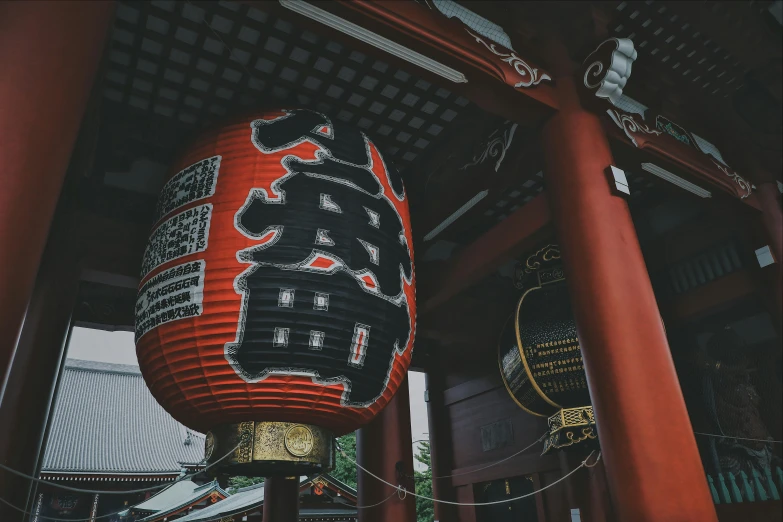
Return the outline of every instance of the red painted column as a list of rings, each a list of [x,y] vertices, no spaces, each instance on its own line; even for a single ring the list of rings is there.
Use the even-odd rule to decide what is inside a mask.
[[[431,456],[431,468],[433,477],[449,477],[447,478],[434,478],[432,486],[433,497],[441,500],[456,501],[456,492],[452,485],[452,480],[449,476],[452,472],[452,442],[447,407],[444,402],[444,393],[445,383],[442,375],[435,370],[427,373],[426,382],[428,397],[427,402]],[[444,522],[458,519],[456,506],[446,504],[434,503],[434,522]]]
[[[43,251],[56,203],[103,49],[103,45],[115,2],[42,2],[0,2],[0,135],[0,157],[2,161],[0,172],[0,200],[0,376],[5,374],[17,339]]]
[[[360,429],[357,434],[357,462],[363,467],[392,484],[400,484],[408,491],[414,491],[413,470],[413,458],[411,430],[409,390],[407,376],[392,400],[371,422]],[[416,522],[416,513],[415,498],[409,495],[403,499],[399,498],[394,489],[359,470],[358,475],[358,506],[368,506],[384,502],[378,506],[367,509],[359,509],[359,522]],[[402,477],[398,472],[398,462],[402,472]],[[392,499],[382,502],[393,494]]]
[[[780,331],[783,318],[783,211],[781,207],[781,194],[775,181],[764,180],[757,188],[757,194],[762,207],[763,214],[762,218],[772,254],[776,262],[766,270],[774,270],[774,297],[777,317],[772,318],[776,321],[776,325]]]
[[[37,473],[45,451],[46,433],[71,330],[72,312],[77,301],[80,270],[78,259],[79,247],[73,233],[73,223],[68,212],[58,211],[45,250],[10,369],[5,381],[0,381],[0,462],[21,472],[33,475]],[[15,504],[28,510],[33,509],[37,485],[0,470],[0,498],[13,499]],[[21,522],[30,518],[0,503],[0,519],[4,522]]]
[[[580,522],[615,522],[606,482],[603,460],[599,460],[595,466],[583,470],[575,474],[568,480],[564,482],[563,487],[567,504],[566,512],[573,509],[578,509],[580,517]],[[559,452],[558,456],[560,463],[560,471],[564,475],[579,466],[582,461],[588,458],[591,463],[595,462],[595,454],[591,457],[591,451],[574,450],[568,452],[564,451]]]
[[[612,194],[604,171],[613,161],[606,135],[599,118],[581,107],[575,85],[573,67],[564,47],[558,43],[550,46],[550,66],[554,71],[560,111],[546,123],[543,134],[547,188],[572,299],[611,494],[618,520],[638,522],[717,521],[716,516],[655,298],[626,200]]]
[[[299,477],[267,477],[264,484],[263,522],[298,522],[299,518]]]

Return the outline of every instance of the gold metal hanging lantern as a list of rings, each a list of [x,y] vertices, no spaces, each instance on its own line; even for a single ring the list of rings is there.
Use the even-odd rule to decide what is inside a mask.
[[[523,266],[519,266],[515,274],[515,285],[522,293],[515,310],[506,322],[501,334],[498,353],[499,366],[506,388],[513,399],[522,409],[535,416],[548,417],[549,435],[544,444],[544,453],[578,444],[594,444],[598,441],[595,420],[588,391],[582,356],[558,245],[547,245],[528,258]]]

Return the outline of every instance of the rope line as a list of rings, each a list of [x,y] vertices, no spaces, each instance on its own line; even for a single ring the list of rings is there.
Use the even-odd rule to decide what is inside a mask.
[[[770,443],[781,444],[783,441],[770,439],[761,439],[751,438],[739,437],[728,435],[723,435],[707,433],[699,432],[694,431],[694,434],[711,437],[720,438],[726,438],[730,439],[750,441]]]
[[[519,500],[535,495],[552,487],[563,481],[584,467],[594,467],[599,461],[601,456],[600,451],[595,461],[592,465],[588,464],[589,459],[595,452],[595,450],[591,452],[585,460],[578,466],[554,482],[535,491],[530,493],[509,499],[497,501],[480,503],[463,503],[436,499],[434,498],[408,491],[401,485],[395,485],[374,474],[360,465],[355,460],[350,457],[338,446],[339,451],[343,456],[354,464],[361,470],[389,487],[395,488],[395,492],[404,491],[406,495],[409,494],[415,497],[424,499],[439,503],[460,506],[486,506],[510,503]]]
[[[368,509],[376,507],[381,505],[385,503],[394,497],[394,496],[399,494],[398,490],[397,490],[392,493],[392,494],[382,501],[375,504],[370,505],[366,506],[356,506],[357,509]]]
[[[399,491],[395,491],[388,497],[382,501],[368,506],[354,506],[358,509],[367,509],[371,508],[376,507],[388,501],[393,498],[395,494],[399,495]],[[332,500],[336,501],[336,498],[330,494],[325,490],[325,489],[321,492]],[[403,495],[402,499],[406,498]]]
[[[545,432],[540,438],[524,448],[506,458],[502,459],[480,468],[459,473],[439,476],[417,478],[412,476],[406,476],[406,478],[417,480],[422,480],[429,479],[433,480],[461,476],[478,472],[493,467],[509,460],[523,453],[543,440],[548,436],[548,432]],[[423,441],[415,441],[419,443]]]
[[[549,432],[546,432],[538,439],[529,445],[515,453],[510,456],[490,464],[486,466],[473,470],[447,475],[432,477],[433,480],[437,479],[448,478],[465,475],[473,473],[487,469],[495,466],[507,461],[517,456],[526,451],[540,442],[546,438]]]
[[[380,502],[367,506],[357,506],[357,509],[369,509],[387,502],[396,495],[403,501],[409,494],[414,497],[420,498],[443,504],[462,506],[483,506],[503,504],[512,502],[533,496],[558,484],[572,475],[582,468],[591,468],[596,466],[600,460],[602,453],[598,453],[593,464],[588,464],[595,451],[591,452],[578,466],[554,482],[533,492],[509,499],[491,502],[477,503],[464,503],[441,500],[411,492],[401,485],[394,485],[379,477],[360,465],[350,457],[338,446],[340,453],[360,470],[371,476],[382,483],[394,489],[391,495]],[[0,502],[23,514],[30,515],[54,522],[90,522],[94,520],[111,517],[133,508],[134,506],[116,512],[83,519],[64,519],[45,516],[21,508],[0,497]],[[121,492],[93,491],[67,487],[68,490],[80,492],[89,492],[101,494],[107,493],[114,494],[147,491],[151,488]],[[10,469],[3,465],[1,466],[17,474],[43,483],[61,487],[60,485],[25,475]],[[239,447],[238,445],[233,450],[205,469],[213,466],[224,459]],[[185,475],[174,483],[184,480],[189,475]],[[158,486],[154,489],[168,486],[169,484],[162,486]],[[332,497],[327,492],[327,496]]]
[[[244,440],[215,462],[208,465],[202,470],[189,474],[184,475],[172,482],[166,484],[131,490],[119,491],[92,490],[73,487],[35,477],[16,470],[0,463],[0,468],[16,475],[38,483],[54,487],[59,489],[81,493],[98,494],[127,494],[153,491],[171,486],[181,481],[189,479],[213,467],[234,453],[243,443]],[[201,464],[205,461],[202,459]]]

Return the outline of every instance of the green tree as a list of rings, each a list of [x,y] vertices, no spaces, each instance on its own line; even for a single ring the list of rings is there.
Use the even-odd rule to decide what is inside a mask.
[[[430,442],[421,442],[419,448],[419,452],[415,455],[415,459],[428,467],[425,471],[414,471],[414,475],[416,490],[417,494],[433,498],[432,479],[431,456]],[[430,500],[417,497],[416,502],[417,522],[434,522],[434,503]]]
[[[335,469],[329,474],[334,478],[356,489],[357,485],[357,469],[355,464],[343,456],[341,452],[337,450]],[[356,458],[356,433],[353,432],[338,438],[338,444],[346,454],[355,460]]]
[[[264,477],[254,477],[238,476],[234,476],[229,478],[228,485],[229,488],[235,491],[237,489],[249,486],[260,483],[264,481]]]

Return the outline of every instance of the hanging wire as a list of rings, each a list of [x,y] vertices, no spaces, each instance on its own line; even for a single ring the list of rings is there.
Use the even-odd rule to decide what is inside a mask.
[[[395,485],[374,474],[360,465],[343,451],[338,445],[338,451],[347,459],[355,465],[360,470],[386,485],[395,489],[396,494],[401,491],[405,494],[439,503],[460,506],[481,506],[503,504],[520,500],[535,495],[560,483],[584,467],[592,468],[596,466],[601,457],[601,453],[599,452],[594,463],[590,464],[588,462],[595,452],[595,450],[590,453],[586,459],[582,461],[580,465],[572,470],[568,473],[554,482],[533,492],[514,498],[491,502],[481,503],[462,503],[436,499],[408,491],[401,485]]]
[[[370,505],[366,506],[354,506],[358,509],[369,509],[383,504],[393,498],[395,494],[399,494],[399,490],[392,493],[392,494],[382,501],[375,504]],[[332,500],[336,501],[336,498],[328,493],[324,490],[321,492]],[[402,496],[403,500],[406,497]]]
[[[592,464],[587,463],[596,451],[591,452],[585,460],[577,467],[556,481],[536,491],[514,498],[485,503],[461,503],[436,499],[409,491],[401,485],[394,485],[379,477],[363,467],[350,457],[338,446],[339,452],[359,469],[388,486],[394,488],[394,492],[381,502],[367,506],[357,506],[357,509],[367,509],[375,507],[389,501],[395,494],[402,500],[409,495],[443,504],[462,506],[478,506],[504,504],[532,496],[552,487],[563,481],[583,467],[591,468],[597,465],[601,457],[600,451]],[[0,464],[1,467],[15,474],[37,482],[53,486],[57,488],[83,493],[104,494],[125,494],[148,491],[169,486],[198,474],[185,475],[172,483],[154,487],[124,491],[113,491],[89,490],[64,486],[27,475]],[[55,522],[84,522],[111,517],[132,509],[135,505],[117,512],[83,519],[64,519],[40,515],[17,506],[0,497],[0,502],[19,512]],[[241,442],[228,453],[201,471],[205,471],[231,455],[242,444]],[[502,461],[491,464],[495,465]]]
[[[165,488],[187,479],[189,479],[213,467],[234,453],[244,442],[245,442],[244,440],[219,459],[208,465],[202,470],[189,474],[184,475],[172,482],[166,484],[131,490],[119,491],[94,490],[78,488],[64,485],[35,477],[13,469],[1,463],[0,468],[13,474],[41,484],[43,484],[64,490],[81,493],[98,494],[128,494],[145,492]],[[202,459],[201,464],[205,461]]]
[[[376,507],[381,505],[385,503],[394,497],[397,493],[396,491],[392,493],[392,494],[382,501],[375,504],[370,505],[366,506],[356,506],[357,509],[368,509]]]
[[[699,435],[711,437],[732,439],[739,440],[751,441],[769,443],[781,444],[783,441],[770,439],[762,439],[752,438],[738,437],[722,434],[724,435],[699,432],[694,431],[693,433]]]
[[[537,444],[543,440],[549,435],[547,430],[542,436],[532,443],[524,448],[506,458],[500,460],[483,467],[476,469],[463,472],[440,476],[432,477],[433,480],[436,479],[448,478],[470,474],[490,468],[500,464],[509,460],[521,454]]]
[[[470,474],[493,467],[507,461],[517,456],[526,451],[541,441],[548,436],[548,432],[545,432],[541,437],[529,445],[508,457],[492,463],[486,466],[477,469],[471,470],[465,472],[439,476],[430,477],[424,476],[417,477],[414,475],[410,475],[402,473],[402,477],[412,480],[424,481],[431,480],[455,477]],[[419,442],[429,442],[429,440],[422,440],[414,441],[413,445]]]

